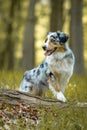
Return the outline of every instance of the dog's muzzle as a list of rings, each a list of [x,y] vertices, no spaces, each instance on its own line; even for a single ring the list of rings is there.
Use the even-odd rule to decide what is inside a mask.
[[[45,52],[44,54],[45,56],[49,56],[54,52],[56,52],[54,51],[58,48],[56,47],[50,50],[49,49],[48,51],[46,46],[44,46],[42,47]]]
[[[46,50],[48,48],[45,46],[46,45],[42,46],[43,50]]]

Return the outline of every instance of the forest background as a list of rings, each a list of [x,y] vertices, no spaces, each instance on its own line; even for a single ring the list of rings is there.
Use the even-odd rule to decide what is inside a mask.
[[[0,0],[0,129],[2,130],[6,129],[10,130],[14,128],[14,130],[24,129],[25,130],[31,129],[32,130],[38,129],[41,130],[66,130],[64,129],[71,130],[87,130],[87,35],[87,0]],[[29,105],[25,106],[23,102],[16,105],[12,98],[9,100],[14,104],[9,106],[7,98],[11,96],[9,95],[5,97],[5,101],[4,103],[4,94],[8,95],[7,94],[8,89],[14,90],[18,90],[24,71],[30,69],[37,66],[42,62],[45,57],[42,47],[44,43],[47,32],[55,31],[59,30],[69,34],[69,44],[74,53],[75,57],[75,66],[74,73],[65,91],[65,95],[67,99],[66,107],[61,108],[55,105],[51,105],[51,109],[42,107],[38,108],[33,108]],[[55,98],[49,90],[45,95],[46,98]],[[76,107],[77,102],[79,105],[79,102],[86,103],[86,107]],[[15,94],[14,95],[16,98]]]
[[[75,67],[75,73],[81,75],[81,74],[85,74],[87,71],[87,41],[87,35],[86,37],[87,29],[87,10],[86,12],[87,6],[87,1],[85,0],[14,0],[4,0],[6,1],[0,0],[0,70],[25,70],[30,69],[36,66],[41,63],[44,58],[44,53],[42,49],[47,32],[51,31],[55,31],[59,30],[64,32],[70,35],[69,42],[70,46],[72,49],[75,55],[76,60]]]

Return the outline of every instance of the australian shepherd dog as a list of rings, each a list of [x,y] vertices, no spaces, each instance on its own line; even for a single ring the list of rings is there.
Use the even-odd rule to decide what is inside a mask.
[[[69,37],[69,36],[63,32],[58,31],[56,32],[49,32],[46,37],[44,44],[42,47],[45,52],[45,56],[46,56],[45,60],[37,67],[31,70],[29,70],[25,72],[19,88],[19,91],[28,92],[34,92],[35,95],[39,95],[40,96],[46,91],[49,89],[50,89],[59,101],[66,102],[66,97],[65,99],[64,92],[66,87],[69,81],[71,76],[72,76],[74,67],[75,60],[74,55],[67,42]]]

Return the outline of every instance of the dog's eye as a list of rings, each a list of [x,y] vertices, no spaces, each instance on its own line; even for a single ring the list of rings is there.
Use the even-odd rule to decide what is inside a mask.
[[[54,42],[55,42],[55,39],[52,39],[49,41]]]

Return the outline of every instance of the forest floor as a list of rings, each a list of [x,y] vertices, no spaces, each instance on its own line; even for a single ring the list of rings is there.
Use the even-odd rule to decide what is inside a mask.
[[[53,104],[49,107],[50,106],[39,105],[38,107],[32,106],[28,104],[21,103],[11,104],[5,102],[1,102],[1,99],[0,102],[0,130],[13,130],[11,129],[18,130],[86,130],[87,128],[87,106],[85,107],[80,107],[76,106],[76,103],[79,102],[87,102],[87,76],[73,76],[71,79],[69,84],[66,89],[65,94],[66,97],[68,101],[66,107],[59,107],[58,105],[54,104]],[[1,72],[0,73],[0,88],[5,88],[13,90],[17,90],[19,85],[22,78],[23,72],[16,72],[18,71],[8,72],[3,71]],[[51,92],[49,90],[46,94],[45,98],[54,98]]]

